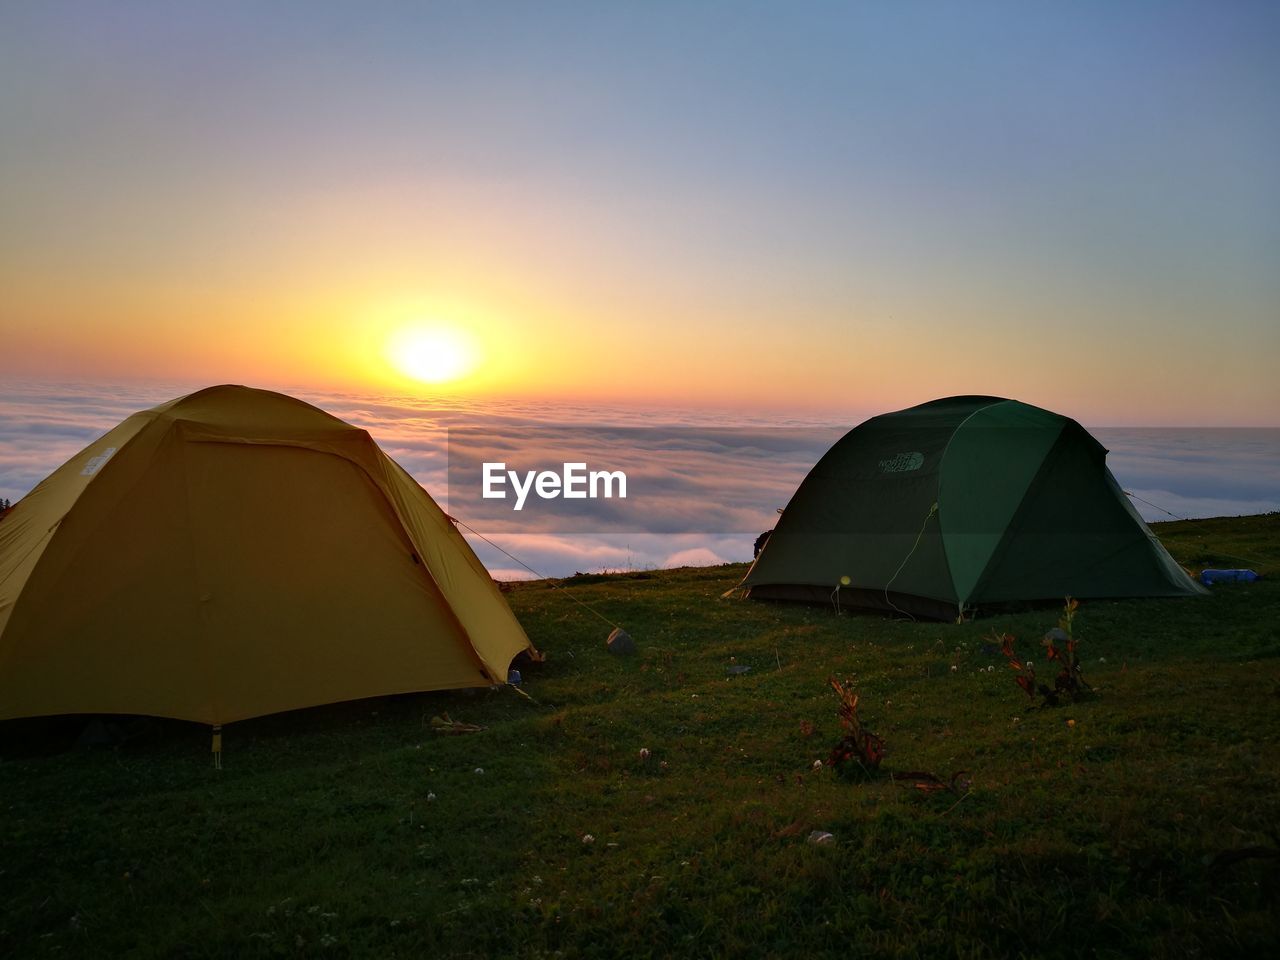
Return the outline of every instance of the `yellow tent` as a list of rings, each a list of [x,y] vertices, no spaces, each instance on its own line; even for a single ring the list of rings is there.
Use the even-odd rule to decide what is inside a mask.
[[[367,433],[295,398],[240,386],[215,386],[133,415],[43,480],[0,523],[0,719],[74,713],[142,714],[218,724],[291,709],[376,695],[484,685],[505,681],[511,659],[532,646],[489,575],[444,513],[413,479],[379,449]]]

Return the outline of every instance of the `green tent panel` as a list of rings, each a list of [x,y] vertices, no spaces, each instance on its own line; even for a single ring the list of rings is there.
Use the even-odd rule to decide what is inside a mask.
[[[1205,592],[1171,558],[1140,518],[1105,466],[1106,449],[1074,420],[1018,401],[982,396],[945,398],[868,420],[840,439],[804,479],[742,585],[751,598],[833,601],[948,619],[964,612],[1001,603],[1078,597],[1189,596]]]

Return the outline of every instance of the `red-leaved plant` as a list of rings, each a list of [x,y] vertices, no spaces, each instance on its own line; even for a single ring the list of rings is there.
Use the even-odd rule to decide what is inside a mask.
[[[859,694],[854,690],[854,680],[840,681],[831,676],[828,681],[840,700],[839,715],[841,725],[846,735],[835,745],[827,762],[828,766],[836,768],[847,761],[854,760],[868,772],[876,770],[884,758],[885,746],[883,739],[865,728],[858,715]]]
[[[1059,706],[1064,696],[1074,701],[1093,690],[1082,676],[1081,662],[1077,652],[1078,642],[1073,633],[1073,625],[1079,601],[1067,596],[1059,626],[1046,634],[1042,641],[1049,661],[1058,663],[1060,669],[1055,677],[1053,689],[1042,683],[1038,683],[1032,664],[1021,660],[1014,651],[1015,638],[1011,633],[993,634],[992,640],[998,643],[1011,668],[1016,672],[1015,680],[1031,699],[1041,696],[1045,705]]]
[[[864,727],[858,713],[859,697],[852,680],[839,681],[832,677],[827,680],[840,700],[839,715],[845,735],[834,747],[827,762],[828,767],[838,770],[848,761],[854,761],[863,772],[870,775],[878,771],[885,754],[885,741]],[[962,798],[969,793],[972,782],[968,772],[961,770],[946,779],[925,771],[889,772],[889,779],[912,785],[919,792],[928,795],[945,791]]]

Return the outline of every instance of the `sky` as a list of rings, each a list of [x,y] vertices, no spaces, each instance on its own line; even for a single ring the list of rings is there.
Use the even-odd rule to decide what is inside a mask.
[[[1268,3],[390,3],[0,2],[0,378],[240,382],[263,386],[728,410],[828,413],[850,419],[962,392],[1013,396],[1097,425],[1280,425],[1280,83],[1280,6]],[[433,385],[420,383],[397,340],[419,328],[463,341],[466,360]]]

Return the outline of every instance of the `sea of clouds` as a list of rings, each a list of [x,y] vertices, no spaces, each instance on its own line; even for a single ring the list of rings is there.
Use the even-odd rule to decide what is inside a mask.
[[[365,394],[293,390],[296,395],[368,431],[451,514],[458,517],[482,561],[499,579],[608,570],[629,570],[750,560],[755,536],[769,527],[813,464],[852,424],[794,417],[505,400],[411,399]],[[1092,432],[1109,450],[1108,465],[1146,520],[1251,514],[1280,510],[1280,428],[1095,428]],[[0,497],[16,501],[64,461],[133,412],[191,391],[193,385],[180,383],[116,384],[9,380],[0,384]],[[530,501],[517,513],[510,502],[482,499],[480,464],[503,460],[513,469],[558,468],[567,460],[628,475],[628,499]]]

